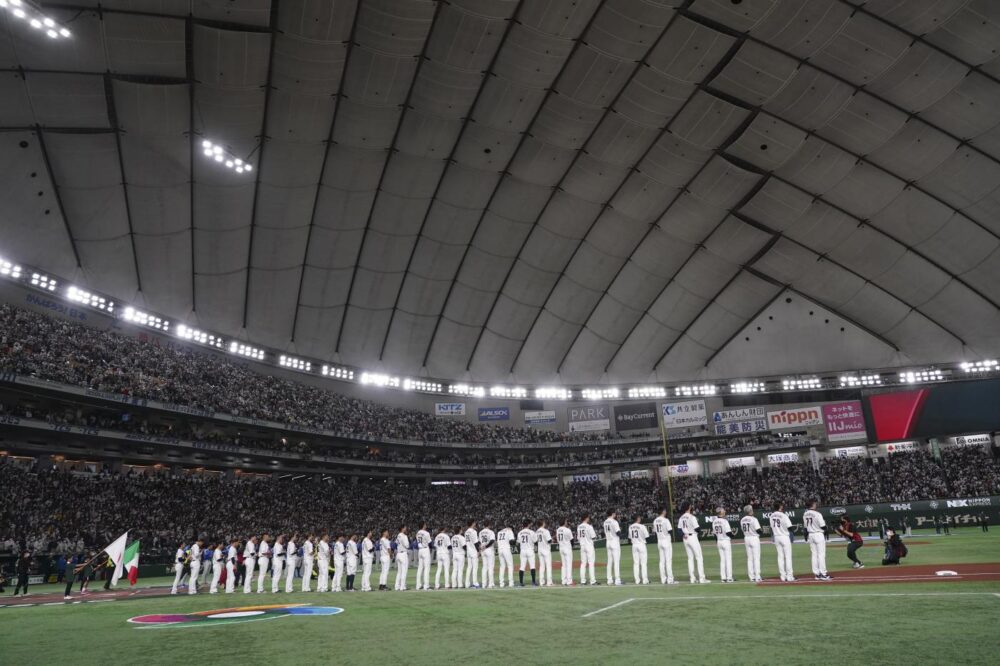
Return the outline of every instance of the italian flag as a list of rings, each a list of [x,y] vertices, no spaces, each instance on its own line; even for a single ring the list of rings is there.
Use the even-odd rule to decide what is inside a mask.
[[[125,551],[123,559],[125,573],[131,585],[135,585],[138,578],[139,556],[140,541],[137,540],[130,544]]]

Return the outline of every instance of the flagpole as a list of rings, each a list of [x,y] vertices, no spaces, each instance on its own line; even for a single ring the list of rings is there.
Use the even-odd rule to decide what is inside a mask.
[[[666,473],[668,496],[668,512],[672,519],[674,515],[674,503],[672,489],[672,480],[670,472],[669,451],[668,438],[665,427],[661,422],[661,434],[664,458],[666,469]]]

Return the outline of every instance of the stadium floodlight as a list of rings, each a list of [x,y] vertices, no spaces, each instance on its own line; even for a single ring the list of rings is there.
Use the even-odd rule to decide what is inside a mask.
[[[667,397],[667,391],[665,387],[651,386],[644,387],[634,387],[629,389],[628,394],[628,398],[663,398]]]
[[[203,139],[200,144],[201,150],[204,156],[238,173],[248,173],[253,171],[252,165],[237,157],[220,145],[207,139]]]
[[[33,30],[44,34],[49,38],[55,40],[67,39],[73,35],[66,27],[51,17],[41,8],[33,3],[26,0],[0,0],[0,10],[8,11],[16,20],[11,23],[23,22]]]
[[[400,381],[399,377],[389,375],[382,373],[377,373],[363,372],[360,377],[360,383],[364,385],[371,385],[381,387],[400,388]]]
[[[196,342],[205,345],[220,349],[224,349],[224,342],[221,337],[196,329],[181,324],[176,327],[175,331],[176,335],[182,339]]]
[[[973,362],[964,362],[960,364],[961,369],[967,373],[981,373],[994,372],[1000,370],[1000,363],[994,359],[989,359]]]
[[[822,382],[819,378],[813,377],[802,379],[793,378],[783,379],[782,382],[782,390],[786,391],[801,390],[814,390],[822,388]]]
[[[22,270],[21,266],[0,257],[0,274],[11,279],[19,279],[21,276]]]
[[[403,383],[403,389],[431,393],[440,393],[442,390],[442,385],[436,382],[421,380],[406,378]]]
[[[510,398],[515,399],[527,397],[527,390],[522,387],[494,386],[490,388],[490,396],[496,398]]]
[[[864,375],[842,375],[839,379],[841,388],[852,388],[866,386],[878,386],[882,385],[882,379],[880,374],[868,374]]]
[[[281,355],[279,357],[279,366],[286,367],[305,372],[311,372],[311,362],[291,356]]]
[[[761,381],[744,381],[730,384],[729,388],[732,393],[741,394],[746,394],[766,391],[766,383]]]
[[[569,389],[554,387],[540,387],[535,389],[534,393],[535,399],[564,400],[570,400],[572,397],[572,391]]]
[[[141,326],[145,326],[166,332],[169,331],[170,325],[169,321],[137,309],[130,307],[126,307],[122,315],[125,320]]]
[[[485,387],[479,386],[474,386],[466,384],[451,384],[448,389],[448,393],[453,395],[480,398],[485,397],[486,392]]]
[[[899,382],[910,383],[918,383],[940,381],[944,380],[944,373],[939,369],[929,369],[927,370],[898,372]]]
[[[354,379],[354,371],[346,367],[323,365],[321,369],[321,374],[325,377],[336,379],[351,381]]]
[[[229,348],[229,352],[234,354],[243,356],[262,361],[265,357],[265,352],[261,349],[235,341],[231,341]]]
[[[679,386],[675,388],[675,396],[682,397],[707,396],[715,395],[717,391],[717,387],[712,384],[704,384],[706,385]]]
[[[44,274],[36,272],[33,272],[30,280],[30,284],[42,290],[53,291],[57,288],[58,282],[53,278]]]
[[[71,301],[81,303],[102,311],[113,313],[115,305],[114,302],[101,296],[74,286],[70,286],[66,292],[67,299]]]
[[[606,399],[617,400],[620,396],[620,389],[616,388],[586,388],[581,391],[582,397],[587,400],[599,400]]]

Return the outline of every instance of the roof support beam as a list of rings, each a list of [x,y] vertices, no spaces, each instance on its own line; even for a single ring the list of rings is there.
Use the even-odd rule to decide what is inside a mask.
[[[44,133],[42,127],[36,127],[35,133],[39,143],[39,147],[42,155],[47,174],[52,185],[53,191],[62,221],[73,253],[77,268],[83,269],[79,252],[69,222],[52,166],[48,150],[47,150],[44,138]]]
[[[138,261],[138,257],[127,182],[121,143],[121,135],[113,91],[113,82],[109,75],[103,79],[106,98],[108,119],[112,127],[115,128],[114,135],[119,168],[121,177],[121,183],[126,217],[136,279],[137,291],[142,292],[142,281]]]

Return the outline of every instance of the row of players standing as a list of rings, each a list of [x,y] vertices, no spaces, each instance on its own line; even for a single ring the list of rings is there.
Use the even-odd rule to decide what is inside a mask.
[[[377,538],[371,530],[365,535],[337,536],[332,543],[328,534],[308,536],[297,549],[297,536],[279,535],[272,544],[268,535],[248,539],[242,550],[243,592],[252,593],[255,571],[257,575],[256,593],[265,593],[267,575],[271,576],[270,592],[293,592],[296,568],[301,564],[301,591],[311,591],[313,566],[317,569],[317,591],[353,591],[360,563],[362,591],[370,591],[376,559],[379,564],[379,590],[387,590],[392,562],[397,563],[393,590],[406,590],[412,547],[416,564],[416,589],[430,590],[432,558],[436,564],[433,589],[514,587],[514,551],[519,555],[518,586],[525,586],[524,573],[529,570],[532,586],[553,586],[552,548],[553,538],[558,547],[562,585],[573,585],[574,539],[580,546],[580,584],[596,585],[596,532],[587,513],[573,531],[564,518],[553,535],[545,521],[525,521],[517,535],[510,526],[495,532],[491,523],[470,521],[451,530],[442,526],[433,537],[422,522],[411,545],[408,526],[401,526],[393,539],[387,529]],[[607,585],[621,585],[621,540],[627,537],[632,546],[633,576],[636,584],[649,584],[647,542],[651,534],[638,515],[624,533],[615,510],[609,510],[603,526],[606,543]],[[677,525],[685,547],[690,583],[707,583],[699,537],[700,526],[690,504],[685,502]],[[211,550],[211,593],[217,593],[225,569],[225,592],[235,592],[239,575],[239,542],[234,540],[224,550],[224,544],[215,544]],[[781,581],[795,582],[791,553],[790,520],[779,503],[769,517]],[[825,563],[826,525],[813,500],[803,518],[811,553],[813,574],[819,580],[830,580]],[[750,582],[760,582],[760,536],[763,530],[751,506],[746,506],[740,524],[747,553],[747,571]],[[674,584],[672,534],[673,528],[664,509],[651,525],[656,538],[661,584]],[[736,534],[721,508],[711,522],[720,556],[720,577],[723,582],[733,582],[731,538]],[[182,544],[176,553],[174,595],[188,566],[190,594],[195,594],[202,561],[202,539],[188,547]],[[499,560],[499,580],[494,578]]]

